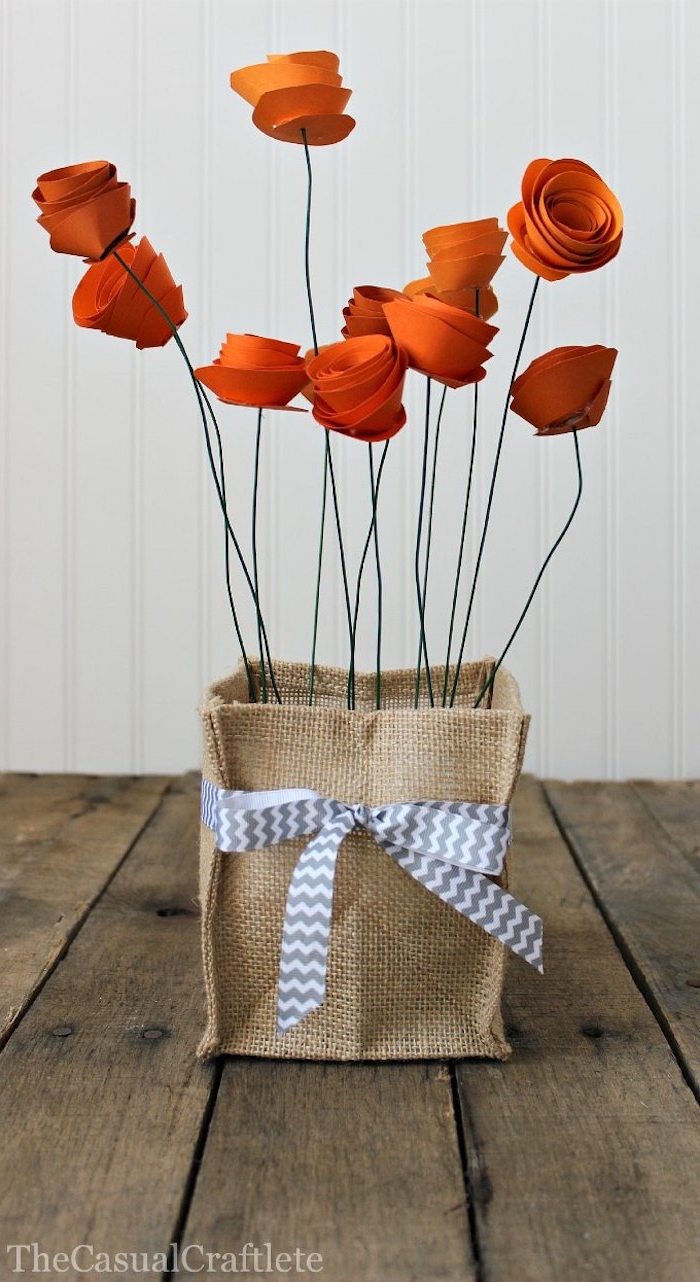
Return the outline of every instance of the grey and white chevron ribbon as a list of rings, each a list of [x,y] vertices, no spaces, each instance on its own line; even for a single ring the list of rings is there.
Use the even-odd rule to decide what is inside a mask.
[[[202,786],[202,821],[215,832],[217,849],[225,853],[262,849],[293,838],[316,834],[301,854],[291,877],[284,920],[278,989],[277,1030],[280,1035],[324,1002],[336,861],[341,842],[356,827],[367,829],[386,853],[420,883],[542,972],[542,920],[486,876],[500,874],[511,838],[509,808],[504,805],[433,801],[390,804],[376,807],[348,805],[303,788],[252,792],[221,789],[204,780]]]

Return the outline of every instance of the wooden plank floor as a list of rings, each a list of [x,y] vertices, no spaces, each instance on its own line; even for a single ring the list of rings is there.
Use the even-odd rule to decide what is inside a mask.
[[[516,795],[511,863],[514,892],[545,918],[546,972],[542,978],[518,961],[509,962],[505,1006],[513,1057],[506,1065],[486,1062],[332,1065],[232,1059],[203,1065],[194,1055],[203,1020],[197,893],[198,779],[174,778],[0,777],[0,1276],[80,1277],[111,1268],[132,1279],[230,1275],[317,1276],[331,1282],[700,1282],[700,786],[696,784],[543,784],[524,778]]]

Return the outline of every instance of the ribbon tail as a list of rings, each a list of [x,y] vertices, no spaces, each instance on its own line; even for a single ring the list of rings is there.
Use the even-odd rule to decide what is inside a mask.
[[[385,845],[392,857],[412,876],[429,890],[497,939],[539,971],[543,972],[542,949],[543,924],[541,918],[532,912],[509,893],[481,873],[451,865],[438,858],[425,856]]]
[[[289,888],[283,929],[277,1003],[277,1034],[282,1034],[323,1003],[326,995],[326,977],[335,872],[338,852],[342,841],[354,825],[352,814],[341,814],[323,827],[302,853],[295,867]]]

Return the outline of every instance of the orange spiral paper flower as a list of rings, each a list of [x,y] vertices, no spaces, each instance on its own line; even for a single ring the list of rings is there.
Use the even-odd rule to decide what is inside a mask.
[[[499,330],[465,310],[452,306],[427,294],[417,294],[411,299],[403,296],[385,305],[385,313],[393,336],[398,346],[406,352],[409,365],[417,371],[453,388],[481,381],[485,376],[484,364],[492,356],[486,347]]]
[[[91,161],[49,171],[38,178],[33,197],[41,212],[37,221],[49,233],[51,248],[56,252],[77,255],[93,261],[99,261],[120,244],[128,235],[135,216],[135,205],[129,184],[117,181],[117,167],[106,161]]]
[[[423,240],[429,255],[427,266],[436,290],[441,293],[483,289],[489,286],[493,277],[505,259],[502,253],[508,233],[498,225],[496,217],[437,227],[424,233]]]
[[[253,123],[265,133],[277,140],[301,144],[304,129],[308,145],[327,145],[343,140],[354,128],[355,120],[344,113],[352,91],[342,87],[338,56],[323,50],[279,55],[269,55],[266,63],[245,67],[231,73],[231,88],[253,106]]]
[[[611,375],[617,354],[617,350],[594,344],[593,346],[568,346],[555,349],[536,359],[514,382],[511,409],[534,426],[538,436],[556,435],[597,425],[605,409],[611,385]]]
[[[522,182],[522,201],[511,208],[507,220],[513,240],[511,247],[515,255],[528,269],[550,281],[562,279],[568,275],[596,270],[618,255],[623,233],[623,214],[619,202],[597,173],[584,162],[570,159],[537,159],[527,167]]]
[[[162,346],[172,337],[172,330],[159,311],[113,256],[109,256],[105,260],[90,267],[79,283],[73,297],[73,314],[75,322],[81,327],[97,329],[109,335],[134,341],[139,349]],[[187,318],[181,286],[176,285],[163,256],[158,255],[144,236],[137,245],[127,243],[121,247],[120,254],[178,328]]]
[[[228,334],[213,365],[198,368],[195,372],[197,378],[225,403],[250,406],[262,409],[283,409],[305,413],[304,407],[292,407],[287,403],[297,395],[308,380],[304,358],[299,357],[300,346],[273,339],[247,334]]]
[[[390,288],[364,285],[353,288],[353,296],[343,310],[345,325],[341,332],[344,337],[353,337],[371,334],[382,334],[392,336],[383,308],[383,304],[401,296],[401,291]]]
[[[375,334],[364,336],[352,337],[327,347],[307,365],[307,373],[313,383],[313,417],[325,427],[368,443],[386,440],[396,434],[406,421],[406,413],[401,401],[407,364],[406,354],[400,351],[390,337]]]
[[[413,298],[419,295],[426,295],[475,315],[477,314],[477,288],[449,291],[438,291],[431,276],[408,282],[402,292],[406,297]],[[498,298],[490,285],[478,289],[478,317],[487,321],[498,311]]]

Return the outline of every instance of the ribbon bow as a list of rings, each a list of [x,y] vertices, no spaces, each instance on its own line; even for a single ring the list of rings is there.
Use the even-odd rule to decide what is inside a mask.
[[[202,786],[202,821],[215,832],[217,849],[225,853],[262,849],[296,837],[315,834],[298,859],[289,886],[283,930],[277,1004],[277,1033],[283,1033],[324,1002],[336,859],[343,840],[356,827],[369,831],[383,850],[416,880],[542,972],[542,920],[486,876],[500,874],[511,838],[509,806],[474,803],[446,802],[399,803],[372,807],[345,804],[305,789],[252,792],[221,789],[204,780]]]

